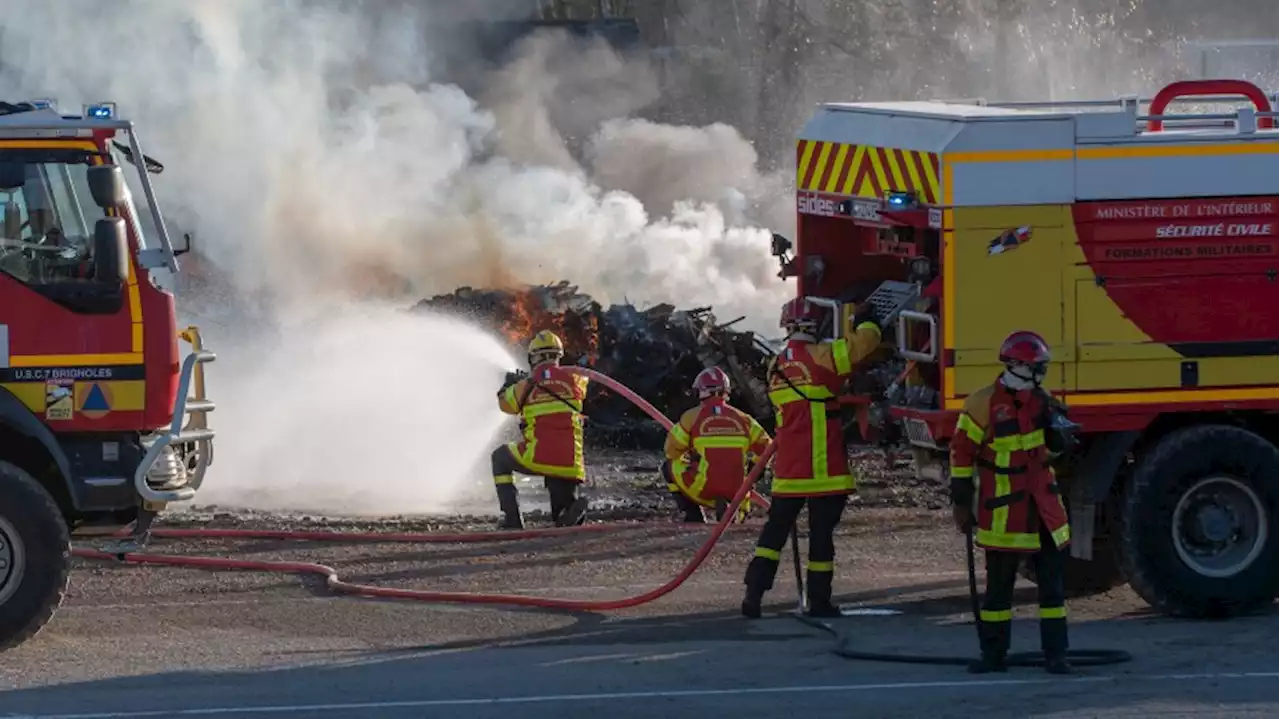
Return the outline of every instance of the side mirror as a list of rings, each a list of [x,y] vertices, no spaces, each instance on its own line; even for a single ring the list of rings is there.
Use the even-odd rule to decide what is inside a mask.
[[[87,178],[93,200],[100,208],[107,209],[117,207],[124,204],[126,192],[125,182],[122,169],[117,165],[97,165],[88,168]]]
[[[771,254],[776,257],[782,257],[792,249],[792,242],[787,238],[777,233],[773,233],[771,243]]]
[[[119,217],[106,217],[96,221],[94,229],[94,256],[95,278],[98,282],[109,283],[119,282],[121,284],[127,283],[129,270],[129,254],[125,221]]]

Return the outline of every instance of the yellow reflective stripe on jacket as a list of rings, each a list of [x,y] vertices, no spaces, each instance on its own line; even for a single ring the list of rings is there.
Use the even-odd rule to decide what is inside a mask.
[[[980,446],[983,444],[986,434],[985,429],[976,422],[966,413],[962,412],[957,419],[956,432],[962,432],[966,435],[976,444]]]
[[[802,393],[789,387],[769,392],[769,399],[777,407],[794,402],[801,401],[824,400],[831,399],[836,396],[825,386],[807,386]]]
[[[990,447],[997,452],[1028,451],[1043,446],[1045,442],[1044,430],[1040,429],[1024,434],[993,438],[990,442]]]
[[[976,535],[977,542],[983,546],[1000,549],[1023,550],[1033,550],[1041,548],[1040,537],[1039,533],[997,533],[991,530],[979,529]],[[1065,524],[1050,535],[1058,548],[1063,547],[1070,539],[1070,524]]]
[[[848,374],[852,371],[852,367],[849,342],[845,339],[841,338],[831,343],[831,347],[832,357],[836,373],[842,375]]]
[[[997,533],[991,530],[979,529],[976,534],[976,540],[981,546],[1000,549],[1025,550],[1034,550],[1040,547],[1039,534],[1021,533]]]
[[[671,428],[670,432],[679,443],[687,446],[690,441],[690,436],[687,430],[677,422]]]
[[[535,404],[526,404],[524,408],[524,415],[527,417],[533,417],[573,412],[574,413],[581,413],[581,408],[574,406],[572,407],[565,403],[558,400],[553,399],[548,402],[539,402]]]
[[[814,403],[810,403],[812,433],[810,450],[812,457],[813,479],[820,480],[829,476],[829,470],[827,446],[828,443],[826,413],[825,405]]]
[[[1068,542],[1070,541],[1070,524],[1065,524],[1050,534],[1057,547],[1061,548]]]
[[[832,493],[853,490],[856,486],[855,478],[851,475],[808,479],[779,479],[775,477],[772,482],[772,495],[786,495]]]
[[[1011,454],[1007,452],[997,452],[995,459],[995,464],[998,469],[994,475],[995,487],[993,498],[1002,498],[1008,496],[1012,493],[1011,483],[1008,475],[999,470],[1010,468]],[[1009,504],[1004,504],[992,510],[992,521],[991,532],[1003,535],[1007,533],[1009,509]]]
[[[701,448],[737,448],[745,451],[749,446],[749,440],[744,436],[700,436],[692,442],[694,450],[700,454],[704,454]]]

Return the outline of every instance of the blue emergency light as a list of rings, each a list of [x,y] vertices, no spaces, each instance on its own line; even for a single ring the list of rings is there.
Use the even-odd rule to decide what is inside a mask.
[[[913,193],[907,192],[891,192],[886,195],[885,202],[887,207],[890,211],[910,209],[916,205],[916,199]]]
[[[116,108],[115,103],[109,102],[84,106],[84,117],[91,119],[112,119],[115,115]]]

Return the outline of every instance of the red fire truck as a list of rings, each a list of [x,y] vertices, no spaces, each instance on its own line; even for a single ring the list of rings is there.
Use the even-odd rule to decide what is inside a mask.
[[[785,277],[796,276],[800,294],[836,310],[832,336],[839,334],[850,303],[873,302],[889,327],[886,360],[864,371],[844,401],[856,408],[863,439],[911,447],[920,476],[946,482],[948,444],[965,397],[998,377],[997,347],[1013,329],[1038,331],[1053,347],[1054,361],[1045,387],[1069,407],[1070,418],[1080,425],[1080,447],[1058,463],[1073,520],[1073,557],[1068,580],[1078,591],[1106,589],[1124,582],[1159,610],[1181,615],[1233,614],[1271,603],[1277,595],[1277,398],[1277,131],[1273,99],[1246,81],[1175,82],[1149,99],[994,104],[969,102],[832,103],[820,107],[800,133],[797,149],[798,239],[773,238]]]
[[[88,106],[78,115],[60,115],[51,102],[0,103],[0,417],[0,650],[32,637],[53,616],[67,586],[71,534],[112,532],[133,524],[132,549],[145,541],[151,521],[168,503],[189,500],[199,487],[211,458],[213,433],[205,419],[213,405],[205,396],[203,365],[215,357],[203,348],[198,328],[177,329],[174,296],[155,285],[152,270],[178,271],[177,251],[169,239],[149,176],[164,167],[143,154],[134,125],[116,117],[113,103]],[[137,198],[126,180],[124,164],[133,165],[142,196]],[[191,347],[184,357],[179,348],[180,338]]]

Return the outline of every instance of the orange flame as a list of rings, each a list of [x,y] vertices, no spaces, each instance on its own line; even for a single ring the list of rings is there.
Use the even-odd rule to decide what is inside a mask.
[[[546,311],[537,295],[532,289],[510,291],[511,303],[505,317],[499,321],[498,331],[513,345],[524,345],[539,331],[546,329],[556,333],[565,345],[567,361],[574,362],[585,356],[588,365],[594,365],[598,358],[599,341],[597,316],[592,311],[581,315],[574,313],[552,313]]]

